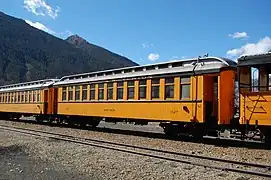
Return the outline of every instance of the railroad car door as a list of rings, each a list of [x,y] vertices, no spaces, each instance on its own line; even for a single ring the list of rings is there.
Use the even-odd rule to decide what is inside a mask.
[[[43,109],[44,114],[48,114],[48,95],[49,91],[48,90],[44,90],[44,111]]]
[[[44,114],[53,114],[57,112],[57,105],[55,101],[57,100],[57,89],[53,88],[49,88],[49,89],[44,90]]]
[[[57,109],[58,97],[58,89],[56,88],[52,88],[53,92],[52,97],[52,114],[56,114],[57,113]]]
[[[45,101],[46,99],[45,103],[46,102],[45,104],[47,104],[47,114],[53,114],[57,113],[57,88],[50,88],[47,90],[45,90],[45,98],[46,96]]]
[[[218,76],[216,75],[207,75],[205,76],[204,77],[204,95],[203,99],[204,101],[204,117],[205,123],[209,125],[209,126],[216,125],[218,121]]]

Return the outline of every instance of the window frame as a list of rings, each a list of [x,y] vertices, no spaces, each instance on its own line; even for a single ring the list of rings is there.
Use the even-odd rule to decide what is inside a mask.
[[[181,101],[183,99],[190,99],[191,97],[191,91],[190,93],[191,87],[191,77],[180,77],[180,97]],[[189,97],[183,97],[183,91],[182,91],[184,86],[188,86],[189,88]],[[182,79],[188,79],[188,81],[184,81],[183,83]]]
[[[160,86],[161,82],[160,84],[160,78],[155,78],[151,79],[151,99],[160,99],[160,88],[161,90]],[[158,98],[157,96],[153,96],[154,90],[154,88],[157,88],[158,86]],[[154,80],[158,80],[158,82],[154,82]]]
[[[92,101],[94,101],[96,97],[96,90],[95,83],[91,84],[90,85],[90,95],[89,99]],[[93,94],[92,93],[94,92],[94,96],[92,96]]]
[[[67,101],[68,100],[67,95],[68,90],[66,89],[69,89],[65,86],[66,87],[62,87],[62,101]]]
[[[127,99],[130,100],[134,100],[135,98],[135,81],[133,80],[128,80],[127,83]],[[133,90],[131,91],[133,95],[131,98],[130,95],[130,90]]]
[[[37,92],[37,102],[40,103],[41,101],[41,91],[39,89]],[[66,92],[67,92],[67,91],[66,90]]]
[[[145,99],[143,100],[147,99],[147,79],[142,79],[140,80],[139,81],[139,88],[138,86],[139,90],[138,88],[139,95],[138,98],[141,99]],[[141,98],[141,89],[145,89],[144,94],[145,94],[143,98],[143,95]],[[141,82],[145,82],[143,83],[141,85]]]
[[[75,100],[76,101],[81,101],[80,94],[80,89],[81,91],[80,85],[76,85],[75,87],[74,85],[75,93],[75,98],[74,96]]]
[[[73,93],[74,89],[74,86],[69,86],[68,89],[68,101],[74,101]]]
[[[166,77],[165,80],[165,89],[164,96],[166,100],[174,99],[175,97],[174,98],[175,94],[175,77]],[[174,88],[169,90],[173,92],[172,94],[172,98],[171,96],[167,96],[168,94],[167,93],[167,89],[168,87],[171,88],[173,87]],[[168,80],[171,79],[174,81],[167,82],[167,80]]]
[[[98,86],[98,100],[104,100],[105,96],[104,97],[105,88],[105,84],[103,83],[99,83]]]
[[[119,81],[118,83],[117,81],[117,100],[124,100],[124,82],[123,81]],[[121,92],[121,99],[120,96],[119,97],[120,94],[119,93]]]
[[[89,85],[86,84],[82,85],[82,99],[83,101],[87,101],[88,99],[88,86]]]
[[[107,82],[107,100],[113,100],[114,98],[114,83],[113,82],[109,82],[108,84]]]

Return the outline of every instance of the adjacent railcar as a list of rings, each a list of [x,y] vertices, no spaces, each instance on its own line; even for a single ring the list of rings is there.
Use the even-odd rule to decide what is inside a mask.
[[[0,116],[3,118],[14,118],[18,119],[22,116],[32,116],[34,115],[38,117],[43,116],[55,114],[57,111],[56,107],[57,95],[57,91],[51,86],[58,80],[54,79],[45,80],[35,81],[24,83],[14,84],[0,87]]]
[[[159,121],[164,129],[166,133],[173,134],[185,132],[193,132],[201,136],[206,133],[205,129],[216,129],[222,125],[226,126],[230,125],[234,114],[234,85],[236,73],[236,63],[227,59],[215,57],[206,57],[194,59],[175,61],[149,65],[132,67],[89,73],[67,76],[64,77],[54,84],[54,88],[58,88],[57,114],[63,119],[79,121],[82,125],[89,124],[93,126],[97,126],[100,120],[104,119],[108,121],[117,121],[125,119],[129,121],[133,121],[138,124],[146,124],[151,121]]]
[[[271,52],[266,54],[255,55],[247,56],[243,56],[238,59],[238,73],[239,85],[240,117],[240,124],[242,127],[244,135],[251,131],[260,130],[261,134],[265,139],[266,141],[271,143],[271,81],[270,77],[271,73]]]

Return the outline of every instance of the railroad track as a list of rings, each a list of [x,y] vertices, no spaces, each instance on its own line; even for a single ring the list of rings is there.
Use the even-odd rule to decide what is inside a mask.
[[[77,137],[69,135],[38,130],[0,125],[0,129],[37,137],[42,138],[47,138],[79,144],[84,145],[107,149],[137,155],[150,157],[168,161],[187,164],[226,171],[247,174],[256,176],[260,177],[264,177],[271,178],[271,166],[269,165],[260,164],[230,160],[219,158],[209,157],[191,154],[178,152],[169,151],[158,149],[144,147],[114,142],[94,139]]]

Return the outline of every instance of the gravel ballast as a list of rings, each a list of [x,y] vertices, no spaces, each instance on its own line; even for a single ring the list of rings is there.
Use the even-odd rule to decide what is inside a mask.
[[[3,160],[0,164],[1,171],[0,179],[13,179],[12,176],[16,177],[16,173],[23,177],[26,174],[24,179],[31,179],[30,169],[38,174],[48,178],[36,178],[39,179],[49,179],[54,176],[58,179],[83,179],[259,179],[256,177],[251,177],[247,175],[223,171],[168,161],[111,150],[77,144],[49,139],[30,136],[0,130],[0,156]],[[158,139],[101,132],[75,129],[54,127],[34,124],[29,124],[6,121],[0,121],[0,124],[42,130],[53,132],[69,134],[69,135],[123,143],[172,151],[183,152],[213,157],[223,157],[228,159],[268,164],[271,165],[271,150],[228,147],[222,147],[198,143],[174,141],[172,140]],[[19,163],[21,168],[15,172],[16,168],[11,165]]]

